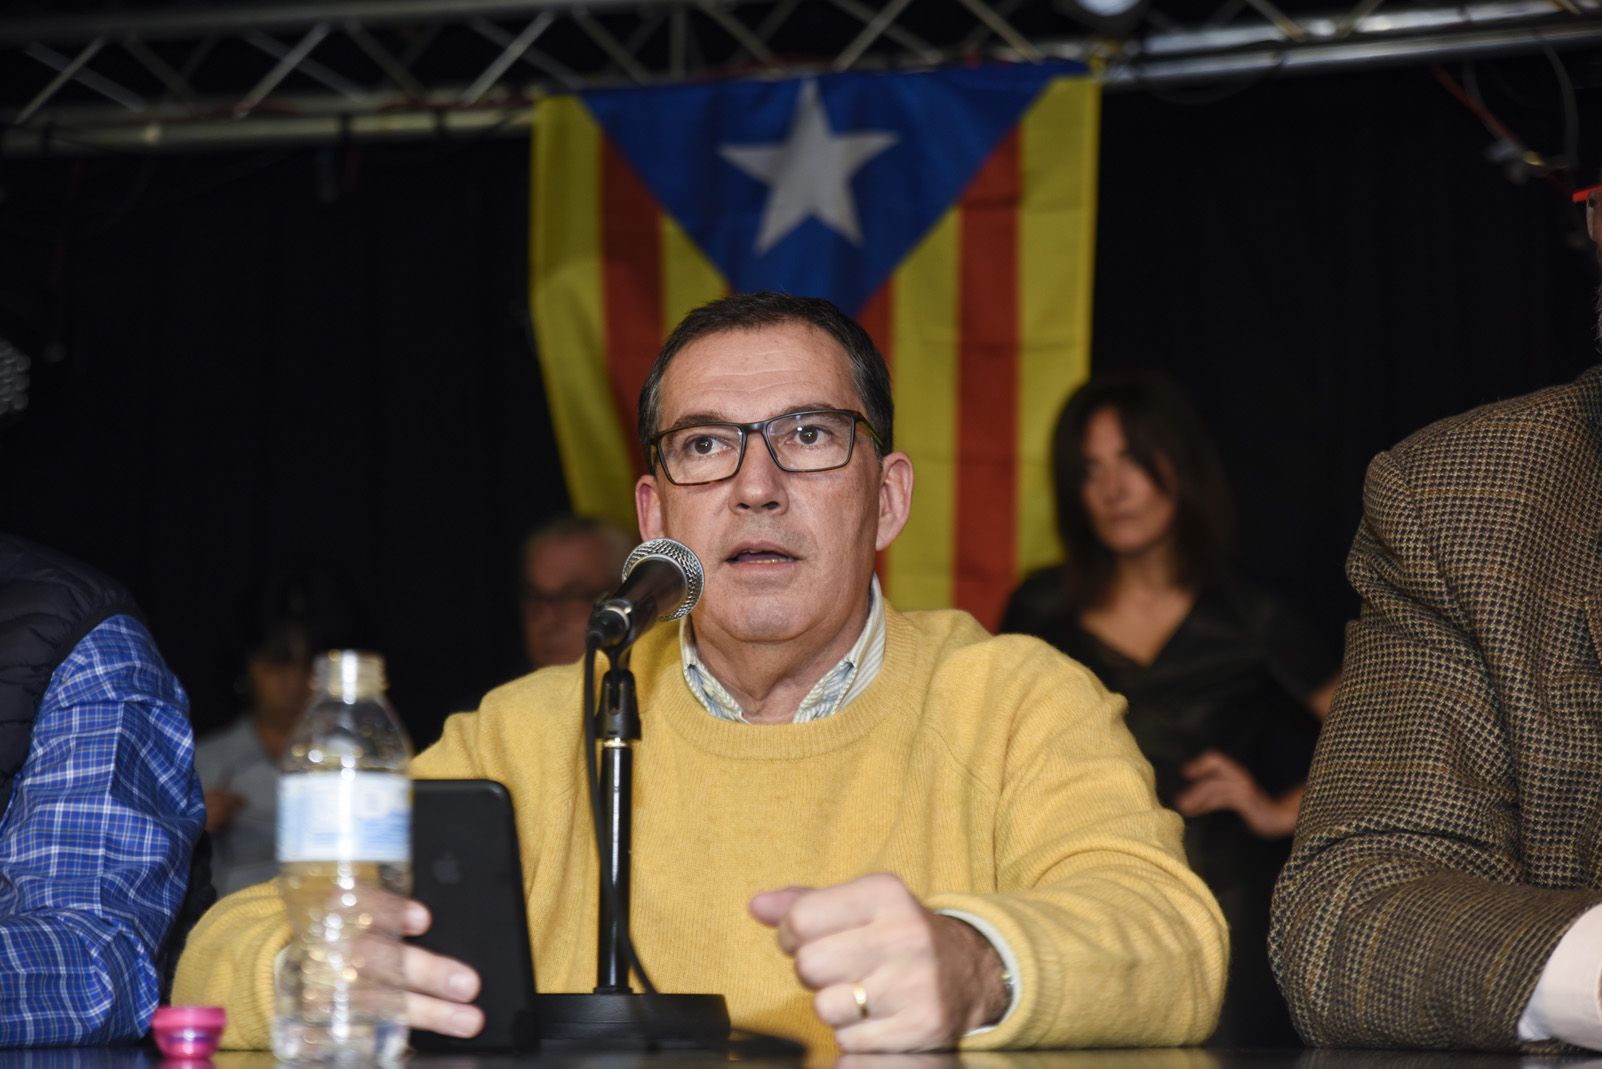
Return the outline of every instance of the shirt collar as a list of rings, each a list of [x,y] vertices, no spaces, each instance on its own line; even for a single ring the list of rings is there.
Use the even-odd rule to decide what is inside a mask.
[[[842,659],[814,685],[798,706],[793,723],[803,723],[831,716],[860,695],[875,678],[883,661],[886,632],[884,603],[877,575],[871,578],[869,594],[870,611],[861,633]],[[700,660],[691,619],[687,617],[681,623],[680,646],[684,677],[692,693],[706,710],[718,719],[746,722],[744,713],[737,701]]]

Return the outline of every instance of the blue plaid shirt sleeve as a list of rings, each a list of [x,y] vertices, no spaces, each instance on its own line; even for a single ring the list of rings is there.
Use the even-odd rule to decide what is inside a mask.
[[[6,1046],[103,1043],[137,1038],[146,1031],[160,992],[156,955],[185,894],[191,848],[204,823],[203,797],[193,766],[193,745],[184,690],[163,663],[146,628],[129,616],[113,616],[91,631],[57,668],[38,710],[28,755],[0,825],[0,1043]]]

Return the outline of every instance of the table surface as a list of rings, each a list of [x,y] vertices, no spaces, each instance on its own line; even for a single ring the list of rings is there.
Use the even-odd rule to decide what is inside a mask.
[[[859,1055],[842,1057],[832,1063],[832,1069],[1499,1069],[1561,1067],[1568,1069],[1602,1069],[1602,1056],[1528,1056],[1478,1053],[1357,1050],[1219,1050],[1189,1048],[1148,1050],[1050,1051],[923,1055]],[[575,1053],[512,1055],[414,1055],[406,1065],[431,1069],[508,1069],[515,1066],[571,1067],[575,1069],[709,1069],[736,1064],[733,1059],[709,1053],[668,1052],[660,1053]],[[81,1048],[0,1051],[0,1069],[269,1069],[277,1064],[269,1052],[221,1052],[208,1062],[178,1062],[167,1060],[154,1050],[141,1048]],[[740,1058],[737,1063],[743,1069],[792,1069],[800,1063],[777,1059]],[[830,1069],[831,1062],[808,1063],[810,1069]]]

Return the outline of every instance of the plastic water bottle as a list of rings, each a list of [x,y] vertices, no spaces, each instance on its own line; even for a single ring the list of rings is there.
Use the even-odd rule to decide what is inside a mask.
[[[346,650],[321,654],[314,664],[315,696],[295,728],[280,764],[277,843],[281,888],[293,930],[291,942],[277,965],[273,1049],[278,1059],[295,1062],[395,1062],[406,1052],[408,1032],[403,992],[373,975],[400,951],[398,897],[410,892],[411,743],[386,698],[383,660],[377,654]]]

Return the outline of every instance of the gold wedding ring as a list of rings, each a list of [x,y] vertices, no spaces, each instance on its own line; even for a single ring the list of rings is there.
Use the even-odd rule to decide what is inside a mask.
[[[859,982],[854,982],[850,985],[852,995],[857,1007],[859,1019],[867,1019],[870,1015],[868,996],[864,986]]]

